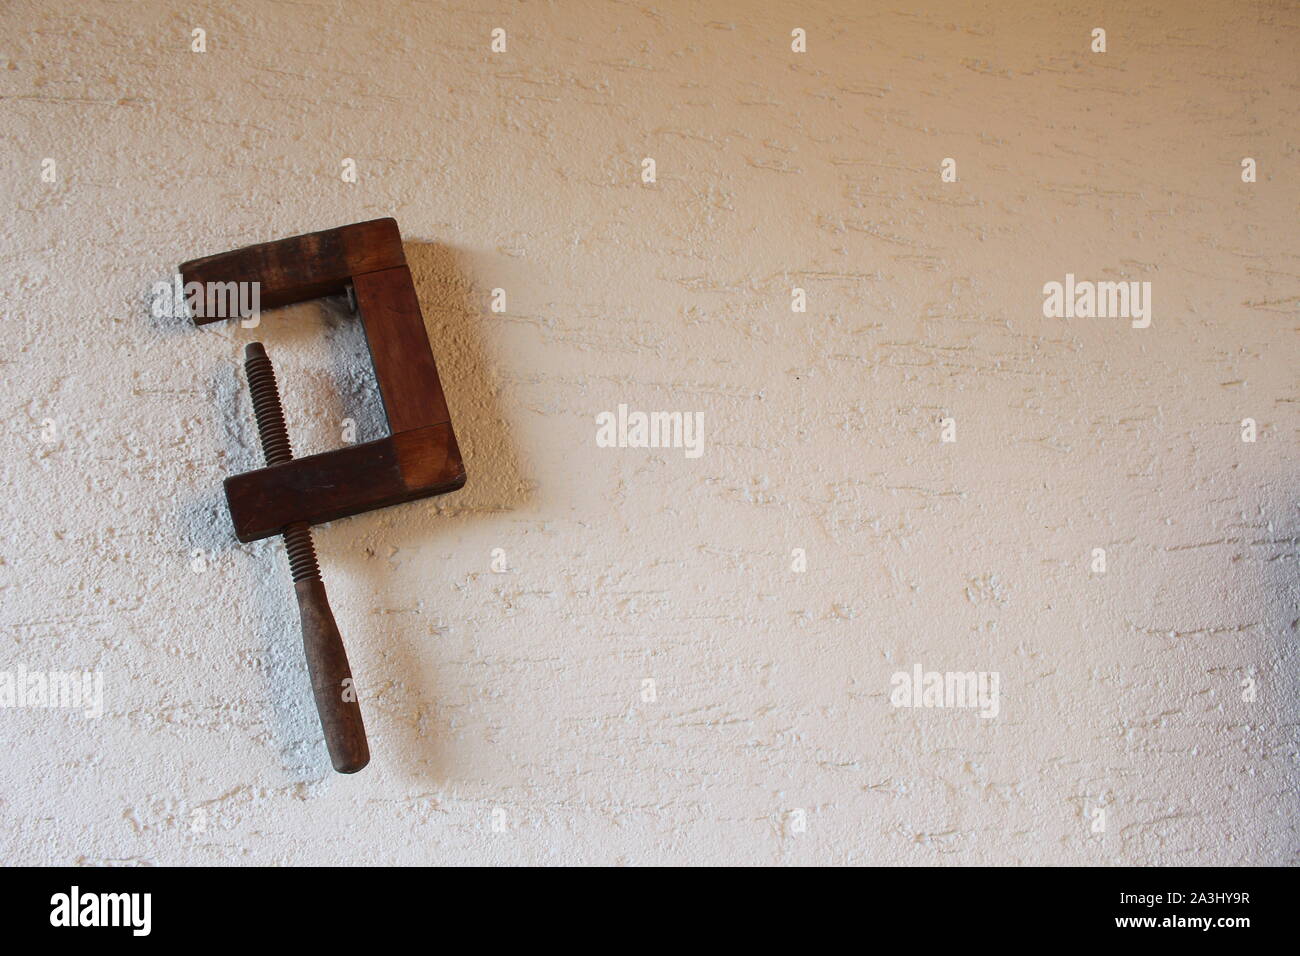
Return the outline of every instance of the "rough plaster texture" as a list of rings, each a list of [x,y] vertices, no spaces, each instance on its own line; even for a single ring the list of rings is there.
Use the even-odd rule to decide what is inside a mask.
[[[0,860],[59,864],[528,863],[1295,863],[1297,581],[1297,101],[1300,10],[1292,3],[523,3],[90,3],[0,7],[4,323],[0,668],[102,670],[105,716],[19,708],[0,711]],[[276,358],[299,453],[338,447],[345,417],[368,439],[384,428],[360,333],[338,301],[268,314],[257,331],[152,318],[150,287],[193,256],[387,214],[399,220],[471,479],[462,493],[333,523],[316,534],[324,572],[362,691],[375,761],[351,779],[330,773],[306,680],[282,546],[233,542],[220,479],[260,464],[237,356],[255,336]],[[1042,284],[1067,274],[1153,282],[1153,323],[1042,317]],[[1001,673],[1001,714],[891,707],[890,674],[914,666]],[[595,415],[618,407],[704,412],[705,453],[595,447]],[[791,28],[808,30],[808,53],[790,52]],[[1108,30],[1108,53],[1089,52],[1094,26]],[[808,312],[791,313],[791,287],[807,289]],[[189,52],[192,27],[207,30],[207,53]],[[1094,547],[1108,550],[1107,574],[1089,571]],[[1244,156],[1257,158],[1258,183],[1240,181]],[[488,51],[496,26],[508,30],[507,53]],[[957,159],[958,182],[940,182],[943,158]],[[489,311],[491,289],[507,290],[507,312]],[[657,160],[657,183],[641,183],[642,158]],[[940,443],[940,419],[951,417],[959,440]],[[340,180],[343,158],[357,160],[358,182]]]

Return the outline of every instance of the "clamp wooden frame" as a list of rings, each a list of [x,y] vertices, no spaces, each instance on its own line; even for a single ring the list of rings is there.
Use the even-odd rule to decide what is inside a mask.
[[[226,478],[224,487],[237,538],[244,543],[275,535],[292,522],[319,523],[459,489],[467,479],[395,219],[384,218],[252,246],[187,262],[179,266],[184,283],[259,282],[261,307],[268,309],[352,290],[368,344],[390,433],[386,438],[307,457]],[[199,326],[227,317],[194,316]]]

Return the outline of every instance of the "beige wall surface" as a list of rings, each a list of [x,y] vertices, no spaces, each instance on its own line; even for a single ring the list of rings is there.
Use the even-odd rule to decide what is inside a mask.
[[[61,864],[528,863],[1236,864],[1297,862],[1297,368],[1300,6],[1283,2],[1129,3],[350,2],[17,3],[0,5],[3,351],[0,673],[100,675],[103,714],[0,700],[0,861]],[[257,338],[276,361],[299,454],[384,434],[364,340],[340,299],[265,314],[258,329],[157,316],[150,291],[186,258],[390,214],[401,227],[470,478],[462,492],[334,522],[316,530],[323,571],[359,684],[375,759],[360,775],[331,772],[310,695],[282,544],[234,542],[220,481],[261,464],[239,353]],[[1044,284],[1075,280],[1149,283],[1150,326],[1130,317],[1046,317]],[[597,416],[620,407],[702,416],[701,450],[600,446]],[[924,671],[997,675],[997,708],[901,706],[894,674]]]

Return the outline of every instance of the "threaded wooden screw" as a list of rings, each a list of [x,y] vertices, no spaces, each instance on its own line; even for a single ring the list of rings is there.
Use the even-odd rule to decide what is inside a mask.
[[[354,773],[368,764],[369,752],[361,712],[343,643],[332,614],[320,573],[309,523],[293,522],[282,530],[299,605],[305,651],[316,702],[334,769],[342,773]],[[254,342],[245,347],[245,368],[264,456],[268,467],[290,462],[293,458],[273,367],[262,343]]]

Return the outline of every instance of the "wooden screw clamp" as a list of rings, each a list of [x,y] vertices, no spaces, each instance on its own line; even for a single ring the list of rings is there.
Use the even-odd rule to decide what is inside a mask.
[[[387,438],[303,458],[293,459],[271,364],[259,342],[249,346],[246,364],[267,467],[224,479],[224,488],[237,539],[245,543],[282,533],[288,546],[314,692],[334,768],[346,774],[362,769],[370,757],[345,651],[320,579],[309,526],[461,488],[466,476],[395,219],[387,218],[262,244],[183,263],[179,268],[185,284],[259,283],[260,302],[266,309],[348,291],[363,324],[390,432]],[[232,316],[194,316],[199,325]]]

